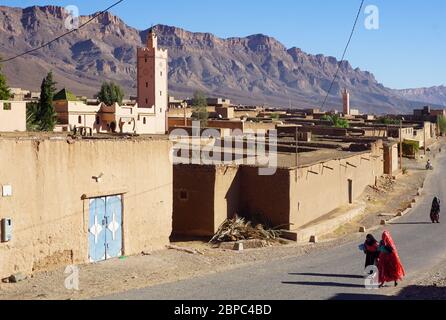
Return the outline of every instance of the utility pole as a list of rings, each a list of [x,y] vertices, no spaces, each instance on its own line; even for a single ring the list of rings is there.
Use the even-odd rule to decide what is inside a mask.
[[[402,171],[403,169],[403,144],[402,133],[403,125],[402,127],[403,121],[403,117],[400,121],[400,152],[400,167]]]
[[[297,168],[298,166],[298,128],[296,125],[295,140],[295,145],[296,149],[295,152],[296,162],[295,164]]]
[[[299,153],[299,136],[298,125],[296,125],[295,140],[295,144],[296,148],[295,152],[296,170],[295,177],[296,183],[298,179],[299,156],[298,151]]]

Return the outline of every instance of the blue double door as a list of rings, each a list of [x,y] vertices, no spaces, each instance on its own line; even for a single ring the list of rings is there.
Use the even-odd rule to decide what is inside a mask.
[[[89,258],[90,262],[96,262],[119,257],[122,256],[122,196],[119,195],[113,196],[90,199],[89,210]]]

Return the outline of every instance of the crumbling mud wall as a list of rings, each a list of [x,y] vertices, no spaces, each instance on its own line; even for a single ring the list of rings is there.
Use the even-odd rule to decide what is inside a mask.
[[[296,177],[296,170],[290,170],[290,222],[292,223],[291,230],[294,230],[307,224],[321,217],[342,206],[349,204],[350,200],[354,201],[362,194],[369,185],[374,185],[376,178],[383,175],[383,157],[382,152],[367,152],[342,159],[335,159],[322,163],[299,169]]]

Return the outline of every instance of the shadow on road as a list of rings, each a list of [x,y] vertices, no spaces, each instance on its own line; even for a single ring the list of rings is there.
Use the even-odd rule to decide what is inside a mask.
[[[428,286],[417,286],[409,286],[405,288],[401,291],[397,297],[397,299],[404,300],[446,300],[446,287]]]
[[[394,222],[396,223],[389,223],[389,225],[428,225],[433,223],[431,222],[404,222],[400,223]]]
[[[340,293],[342,294],[338,294],[328,300],[342,300],[355,301],[376,300],[395,300],[396,298],[392,296],[381,295],[377,294],[358,294]]]
[[[358,279],[364,279],[364,276],[358,275],[337,274],[331,274],[313,273],[289,273],[289,275],[306,276],[320,277],[335,278],[339,278]]]
[[[310,282],[298,281],[296,282],[282,282],[282,284],[296,285],[309,286],[331,287],[335,287],[352,288],[364,288],[364,285],[343,283],[329,282]]]
[[[395,296],[389,296],[378,294],[345,294],[347,293],[337,294],[329,300],[446,300],[446,287],[426,286],[418,286],[414,285],[406,287],[400,291],[400,293]]]

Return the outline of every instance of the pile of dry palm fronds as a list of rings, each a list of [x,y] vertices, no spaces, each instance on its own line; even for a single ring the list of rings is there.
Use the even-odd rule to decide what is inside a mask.
[[[237,216],[231,219],[227,219],[220,227],[217,232],[211,240],[210,243],[217,243],[237,241],[244,240],[250,240],[254,239],[261,240],[274,241],[278,240],[282,233],[283,232],[279,228],[270,229],[266,229],[262,224],[258,224],[254,227],[251,222]]]

